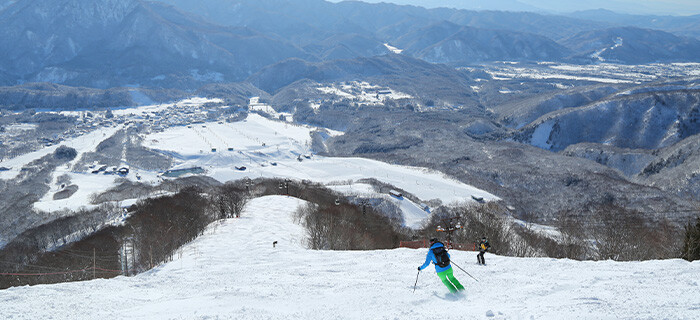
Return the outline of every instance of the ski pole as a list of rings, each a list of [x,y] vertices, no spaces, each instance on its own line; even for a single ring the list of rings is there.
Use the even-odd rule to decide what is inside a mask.
[[[479,282],[479,281],[466,271],[462,268],[453,262],[450,262],[453,264],[468,275],[469,276],[476,281]]]
[[[415,290],[417,285],[418,277],[420,273],[420,270],[419,270],[417,275],[415,284],[414,285],[413,293],[415,293]]]

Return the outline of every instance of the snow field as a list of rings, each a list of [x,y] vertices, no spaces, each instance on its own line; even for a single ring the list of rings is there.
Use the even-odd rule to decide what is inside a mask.
[[[388,44],[389,43],[384,43],[384,45],[387,49],[388,50],[396,54],[401,54],[403,51],[403,49],[399,49],[395,47]]]
[[[452,260],[480,281],[476,282],[456,268],[455,275],[467,289],[464,296],[451,296],[430,267],[420,273],[417,288],[413,291],[418,266],[424,262],[426,249],[405,249],[362,251],[316,251],[303,249],[304,230],[293,220],[293,212],[304,201],[284,196],[270,196],[251,200],[241,218],[226,220],[212,225],[204,235],[182,249],[174,261],[137,276],[59,284],[18,287],[0,291],[0,318],[11,319],[435,319],[700,319],[700,303],[698,285],[699,264],[676,260],[619,263],[610,261],[582,262],[544,258],[515,258],[486,255],[487,266],[476,266],[474,252],[451,251]],[[272,241],[279,241],[275,249]]]
[[[249,167],[245,172],[241,172],[224,169],[213,169],[209,175],[220,181],[240,179],[245,177],[290,178],[297,180],[308,180],[329,185],[339,191],[343,190],[352,195],[358,194],[369,197],[389,197],[384,194],[379,194],[360,184],[353,183],[364,178],[374,178],[380,181],[394,185],[413,194],[424,201],[438,199],[444,204],[451,204],[473,202],[471,196],[483,197],[487,201],[500,199],[489,193],[449,178],[440,173],[424,169],[389,164],[377,161],[359,158],[330,158],[315,156],[310,160],[305,160],[301,162],[294,160],[279,161],[277,166],[258,167],[254,165]],[[407,226],[415,228],[419,227],[429,214],[420,208],[419,204],[414,203],[404,197],[403,199],[391,198],[403,211]],[[343,188],[339,190],[338,182],[346,184]]]
[[[230,153],[227,148],[233,148],[234,152],[242,151],[251,152],[271,153],[281,148],[287,151],[300,154],[306,151],[303,147],[310,142],[310,128],[292,125],[269,120],[252,113],[246,120],[234,123],[219,123],[213,122],[170,128],[160,133],[149,135],[146,140],[144,145],[150,148],[175,152],[187,158],[200,156],[205,153],[210,154],[212,148],[216,148],[217,153]]]
[[[486,201],[499,200],[496,196],[448,177],[441,173],[427,169],[395,165],[361,158],[332,158],[313,155],[309,159],[302,155],[310,155],[311,132],[317,128],[289,124],[284,122],[270,120],[256,114],[250,114],[245,120],[232,123],[212,122],[172,127],[160,132],[144,136],[144,146],[174,156],[174,169],[189,168],[199,166],[206,170],[205,174],[222,182],[247,178],[289,178],[297,181],[306,180],[330,185],[335,188],[343,186],[353,195],[357,180],[372,178],[394,185],[413,194],[425,202],[436,199],[447,205],[462,202],[472,202],[471,196],[483,197]],[[54,180],[62,174],[69,174],[72,184],[78,185],[79,190],[68,199],[52,200],[57,187],[54,182],[50,191],[33,207],[49,212],[65,209],[77,210],[82,207],[90,208],[90,197],[113,186],[116,176],[97,174],[70,172],[69,168],[60,167],[54,174]],[[76,161],[86,152],[94,151],[99,143],[118,131],[121,127],[101,129],[63,144],[75,148],[79,153]],[[420,207],[420,203],[414,203],[407,199],[390,198],[403,210],[407,227],[418,228],[430,215]],[[158,184],[162,178],[156,173],[131,168],[132,172],[126,177],[134,182],[137,172],[143,183]],[[43,149],[39,152],[14,159],[8,165],[19,171],[18,162],[26,163],[56,149],[52,147]],[[364,197],[389,197],[370,190],[362,191]],[[141,107],[127,112],[133,113],[142,109],[149,110],[153,107]],[[243,166],[247,168],[243,172],[234,168]],[[331,130],[330,135],[338,135],[342,133]],[[179,103],[197,103],[198,99]],[[12,175],[12,170],[1,174]]]
[[[153,116],[157,113],[172,108],[177,107],[181,108],[186,107],[198,107],[208,103],[222,103],[223,99],[213,99],[198,97],[191,98],[182,100],[175,103],[161,104],[128,108],[116,109],[112,110],[113,114],[119,116],[133,115],[144,116],[148,115]]]
[[[391,99],[395,100],[404,98],[409,99],[413,97],[409,95],[389,89],[387,89],[390,93],[377,94],[377,89],[384,89],[382,87],[362,81],[351,81],[344,84],[316,87],[317,90],[325,94],[334,95],[342,98],[359,101],[358,102],[370,105],[378,105],[387,99]],[[389,50],[400,50],[395,48],[389,47],[385,44]]]
[[[330,188],[338,192],[348,195],[363,197],[380,197],[391,201],[401,209],[404,217],[404,224],[409,227],[416,229],[420,228],[425,221],[429,216],[429,212],[425,211],[421,206],[404,197],[402,198],[397,198],[387,194],[382,195],[375,192],[372,185],[360,183],[359,184],[332,186],[334,185],[327,186]]]
[[[445,204],[470,201],[472,195],[483,197],[486,201],[499,200],[494,195],[447,177],[440,173],[424,169],[393,165],[377,161],[358,158],[332,158],[316,156],[298,162],[299,155],[309,155],[310,134],[315,128],[287,124],[283,122],[270,120],[252,113],[245,121],[221,124],[217,123],[198,124],[186,127],[176,127],[148,136],[146,140],[146,146],[172,154],[182,160],[175,168],[185,168],[199,166],[208,170],[206,174],[222,182],[247,178],[288,178],[296,180],[307,180],[328,184],[333,184],[339,181],[355,181],[367,178],[373,178],[396,186],[410,192],[425,201],[439,199]],[[415,204],[406,199],[396,199],[397,204],[402,208],[406,217],[406,225],[416,228],[428,217],[428,213]],[[383,196],[370,191],[366,196]],[[233,170],[245,165],[246,171]],[[210,152],[213,147],[217,152]],[[274,161],[277,165],[271,166]]]
[[[78,160],[83,152],[94,151],[97,145],[103,140],[117,132],[122,127],[107,127],[93,131],[89,133],[63,142],[59,144],[43,148],[39,150],[18,156],[14,158],[4,160],[0,162],[0,167],[7,167],[12,169],[8,171],[0,172],[0,179],[10,180],[16,177],[22,168],[31,162],[54,152],[59,146],[63,145],[74,148],[78,152],[78,156],[74,159],[73,163]]]

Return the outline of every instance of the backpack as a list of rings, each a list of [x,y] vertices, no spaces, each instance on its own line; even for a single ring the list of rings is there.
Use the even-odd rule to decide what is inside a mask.
[[[435,264],[442,268],[449,266],[450,262],[450,260],[447,251],[444,246],[432,249],[433,253],[435,257]]]

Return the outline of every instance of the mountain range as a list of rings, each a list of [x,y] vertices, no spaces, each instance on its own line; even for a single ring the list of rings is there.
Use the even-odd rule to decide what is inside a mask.
[[[499,60],[530,61],[549,61],[560,60],[570,53],[568,49],[543,36],[518,32],[484,29],[457,25],[451,22],[443,21],[408,33],[393,41],[397,47],[404,48],[405,53],[430,62],[463,65],[479,62]]]
[[[240,79],[269,64],[290,57],[306,57],[301,50],[292,45],[245,28],[227,28],[208,23],[157,2],[100,0],[87,2],[74,0],[54,1],[42,0],[38,1],[19,1],[0,13],[0,22],[5,26],[0,33],[0,43],[3,49],[2,71],[22,82],[46,81],[65,84],[107,88],[119,85],[133,84],[166,87],[197,88],[191,83],[215,82]]]
[[[246,108],[251,97],[270,103],[274,113],[291,112],[295,121],[345,131],[343,136],[318,138],[316,151],[337,156],[358,156],[436,169],[509,200],[517,214],[538,213],[540,221],[551,222],[564,212],[614,203],[653,216],[658,211],[684,211],[694,207],[700,185],[689,172],[696,160],[699,93],[692,77],[668,84],[686,64],[670,66],[672,72],[661,74],[662,66],[623,66],[662,62],[700,62],[699,40],[691,37],[694,17],[668,18],[663,31],[618,25],[621,20],[515,12],[478,11],[350,2],[333,3],[320,0],[151,1],[133,0],[20,0],[5,3],[0,12],[0,82],[3,108],[89,109],[161,102],[196,95],[220,99],[247,112],[262,112]],[[352,87],[353,93],[337,94],[341,87]],[[594,70],[589,74],[576,74],[583,69]],[[375,99],[370,104],[361,95]]]
[[[678,36],[663,31],[637,28],[633,27],[618,27],[608,29],[582,32],[559,42],[576,52],[576,58],[584,60],[590,59],[594,62],[600,61],[607,62],[635,64],[642,64],[652,62],[675,62],[698,61],[700,49],[700,40]]]
[[[560,151],[571,145],[586,142],[594,142],[622,148],[643,149],[657,149],[672,145],[686,138],[700,133],[700,104],[700,90],[666,90],[616,95],[609,98],[599,100],[589,105],[576,108],[568,108],[546,114],[522,129],[517,139],[545,149]]]
[[[68,85],[107,88],[118,86],[144,86],[195,89],[204,84],[241,81],[270,65],[292,58],[301,59],[310,63],[382,55],[398,49],[404,54],[430,62],[461,66],[501,60],[530,61],[579,61],[598,62],[598,58],[621,63],[642,63],[672,61],[700,61],[698,39],[683,37],[700,28],[700,19],[678,18],[663,25],[674,30],[683,25],[681,35],[643,29],[617,28],[609,21],[529,13],[487,11],[483,12],[453,9],[427,9],[418,7],[356,2],[332,3],[320,0],[217,1],[209,0],[195,2],[176,0],[151,1],[131,0],[122,1],[100,0],[87,2],[74,0],[3,1],[0,22],[4,27],[0,34],[0,81],[5,85],[44,81]]]

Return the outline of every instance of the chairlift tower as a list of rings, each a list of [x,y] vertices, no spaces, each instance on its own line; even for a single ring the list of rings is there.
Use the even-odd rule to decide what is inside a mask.
[[[448,235],[446,237],[447,247],[452,249],[452,243],[451,241],[452,233],[457,230],[462,229],[462,225],[459,221],[460,216],[458,215],[451,218],[442,219],[442,225],[438,225],[436,231],[440,232],[444,232]],[[442,227],[443,224],[447,227]]]
[[[370,205],[370,203],[368,199],[363,199],[359,201],[359,203],[362,207],[362,212],[364,216],[366,213],[366,207]]]
[[[286,191],[285,195],[289,196],[289,185],[291,181],[291,180],[287,178],[282,182],[280,182],[279,187],[280,190],[285,189]]]

